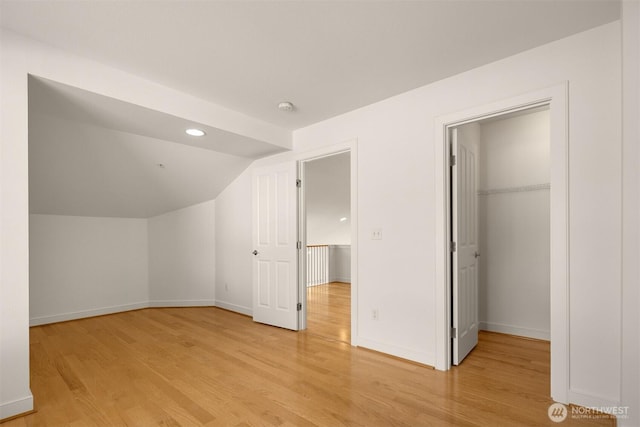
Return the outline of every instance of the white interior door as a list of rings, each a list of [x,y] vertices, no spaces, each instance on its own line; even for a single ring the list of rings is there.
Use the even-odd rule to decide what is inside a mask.
[[[452,273],[453,287],[452,321],[454,330],[453,335],[453,364],[458,365],[478,343],[478,237],[477,190],[477,164],[478,142],[476,138],[470,137],[461,129],[453,128],[451,136],[451,153],[455,155],[455,164],[452,168],[452,236],[455,247],[452,253]]]
[[[297,206],[296,165],[294,161],[255,169],[253,176],[253,241],[254,245],[253,258],[253,321],[298,331],[297,247]]]

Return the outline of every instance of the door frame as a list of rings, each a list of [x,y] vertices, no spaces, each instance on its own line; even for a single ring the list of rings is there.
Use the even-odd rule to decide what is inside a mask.
[[[464,124],[548,104],[550,111],[550,224],[551,228],[550,245],[551,256],[550,295],[551,379],[551,396],[555,401],[568,403],[569,375],[569,189],[568,81],[557,85],[511,98],[482,105],[438,117],[435,121],[435,171],[436,221],[435,240],[436,266],[435,270],[436,288],[435,298],[436,331],[435,353],[436,357],[435,369],[447,371],[452,367],[451,340],[451,260],[449,254],[449,244],[451,240],[450,175],[449,161],[450,157],[449,129]]]
[[[350,264],[351,274],[351,283],[350,287],[351,293],[351,346],[358,346],[357,310],[358,292],[358,246],[357,181],[357,163],[358,159],[356,138],[347,141],[304,153],[297,157],[297,174],[302,183],[298,191],[298,210],[297,227],[298,239],[301,243],[302,249],[298,251],[298,299],[302,304],[302,308],[299,312],[298,322],[299,330],[307,329],[307,324],[306,253],[305,249],[307,244],[306,237],[306,207],[304,201],[305,180],[304,175],[304,163],[346,152],[350,152],[350,192],[351,260]]]

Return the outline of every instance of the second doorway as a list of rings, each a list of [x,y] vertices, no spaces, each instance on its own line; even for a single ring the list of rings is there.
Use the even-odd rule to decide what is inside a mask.
[[[456,153],[455,164],[451,167],[453,241],[457,244],[452,250],[452,326],[456,332],[453,339],[453,364],[459,364],[476,343],[478,330],[483,330],[545,340],[550,340],[550,128],[549,109],[548,105],[477,121],[454,128],[452,135],[452,153]]]
[[[350,153],[348,151],[302,162],[304,216],[306,245],[304,258],[306,274],[305,280],[307,327],[308,332],[329,339],[351,343],[351,234]]]

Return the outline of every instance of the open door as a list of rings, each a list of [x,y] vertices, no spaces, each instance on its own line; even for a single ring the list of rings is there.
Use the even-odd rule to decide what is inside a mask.
[[[253,176],[253,241],[254,245],[253,258],[253,321],[298,331],[297,246],[297,204],[296,165],[294,161],[255,169]]]
[[[478,139],[468,136],[464,128],[452,128],[451,133],[451,152],[456,158],[452,162],[451,174],[452,194],[451,198],[452,204],[452,288],[453,364],[458,365],[478,343],[478,258],[477,179]]]

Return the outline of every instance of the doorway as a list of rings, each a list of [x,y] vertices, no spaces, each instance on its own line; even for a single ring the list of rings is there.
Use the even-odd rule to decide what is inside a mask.
[[[509,98],[480,105],[437,117],[434,124],[435,136],[435,162],[434,166],[436,207],[435,250],[436,259],[435,270],[436,289],[434,307],[436,328],[435,345],[435,367],[439,370],[448,370],[452,367],[451,292],[451,265],[450,248],[452,241],[450,224],[451,216],[449,187],[450,150],[449,145],[451,128],[475,121],[544,105],[549,105],[550,143],[550,190],[549,194],[550,214],[550,257],[553,261],[550,267],[550,287],[551,397],[558,402],[567,403],[569,394],[569,301],[568,297],[569,281],[569,156],[568,122],[569,110],[567,81],[559,84]]]
[[[301,233],[303,244],[303,253],[301,258],[304,288],[306,329],[311,333],[328,339],[346,342],[351,342],[351,231],[352,224],[351,201],[351,151],[345,151],[303,161],[299,165],[302,185],[301,210]]]
[[[349,218],[350,253],[349,272],[351,281],[350,288],[350,345],[357,345],[357,228],[357,140],[354,139],[306,153],[299,157],[276,163],[270,163],[254,168],[252,177],[253,221],[252,233],[253,243],[253,317],[254,321],[297,331],[307,329],[307,246],[305,192],[305,163],[343,153],[349,152]]]
[[[549,106],[542,106],[470,122],[450,129],[451,151],[451,224],[453,243],[451,250],[452,364],[459,365],[478,342],[478,331],[496,332],[536,339],[550,340],[550,212],[549,203],[550,181]]]

